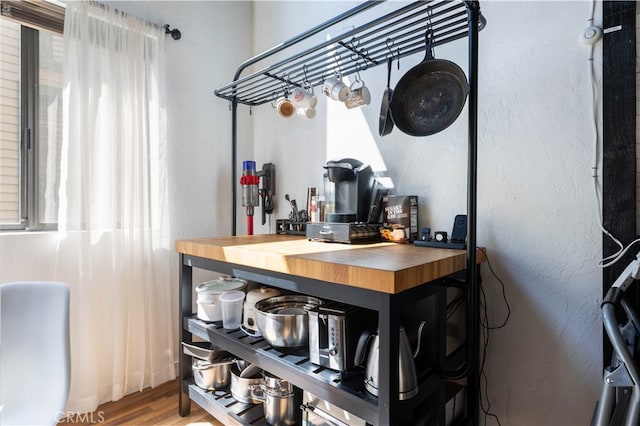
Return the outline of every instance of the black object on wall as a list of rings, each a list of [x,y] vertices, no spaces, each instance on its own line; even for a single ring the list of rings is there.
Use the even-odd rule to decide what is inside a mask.
[[[603,224],[608,231],[626,245],[636,238],[636,58],[636,1],[603,1],[603,27],[605,31],[603,39],[603,153],[602,177],[603,191]],[[612,266],[603,270],[603,296],[629,262],[634,258],[640,247],[636,246],[629,250],[625,257]],[[613,350],[603,330],[603,366],[610,363]],[[628,289],[627,295],[628,300],[636,310],[640,308],[637,286]],[[603,234],[603,252],[606,257],[617,250],[617,246]]]

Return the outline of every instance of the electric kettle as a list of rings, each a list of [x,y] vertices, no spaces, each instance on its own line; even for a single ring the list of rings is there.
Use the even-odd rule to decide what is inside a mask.
[[[398,374],[399,400],[407,400],[418,394],[418,385],[416,369],[414,359],[418,355],[420,348],[420,341],[423,327],[425,323],[424,320],[420,325],[418,332],[418,341],[415,353],[412,354],[408,339],[404,327],[401,326],[399,330],[399,363]],[[365,386],[366,390],[373,395],[378,396],[379,383],[378,381],[379,361],[379,336],[377,331],[365,330],[361,335],[356,348],[355,360],[354,361],[356,365],[363,366],[365,350],[369,347],[366,365]]]

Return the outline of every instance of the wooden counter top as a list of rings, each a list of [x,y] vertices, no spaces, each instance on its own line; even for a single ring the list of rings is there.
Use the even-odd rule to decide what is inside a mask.
[[[409,244],[398,244],[389,242],[355,245],[309,241],[304,236],[269,234],[261,235],[194,239],[176,241],[176,251],[184,254],[315,279],[388,293],[394,294],[461,270],[466,269],[466,250],[459,250],[419,247]],[[485,260],[483,253],[478,249],[477,256],[478,263]]]

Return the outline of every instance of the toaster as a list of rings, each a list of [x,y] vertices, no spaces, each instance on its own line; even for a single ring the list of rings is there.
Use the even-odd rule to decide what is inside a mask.
[[[353,367],[356,347],[359,337],[365,329],[377,329],[377,315],[375,311],[336,302],[331,302],[308,311],[309,331],[309,351],[310,361],[317,365],[341,372],[346,371]]]

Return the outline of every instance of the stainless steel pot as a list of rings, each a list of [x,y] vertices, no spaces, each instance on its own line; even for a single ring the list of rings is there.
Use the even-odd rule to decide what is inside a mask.
[[[275,391],[282,393],[290,393],[294,391],[294,387],[291,383],[284,379],[282,379],[267,372],[264,372],[262,383],[269,389]]]
[[[211,390],[226,388],[230,385],[230,367],[236,362],[232,359],[227,359],[225,360],[217,361],[212,363],[201,360],[196,360],[192,366],[193,375],[196,385],[204,389]]]
[[[262,402],[265,416],[268,423],[273,426],[291,426],[299,424],[300,416],[301,391],[292,387],[291,391],[280,388],[272,388],[263,383],[259,385],[250,385],[251,397],[254,402]]]
[[[241,371],[237,364],[231,365],[231,383],[230,388],[232,396],[239,402],[248,403],[254,402],[251,397],[251,385],[260,385],[263,380],[262,374],[259,373],[249,377],[241,377]]]
[[[315,308],[323,303],[320,299],[314,297],[298,295],[284,295],[261,300],[255,304],[255,310],[257,326],[264,339],[273,346],[285,348],[299,348],[308,346],[308,318],[307,311]]]

